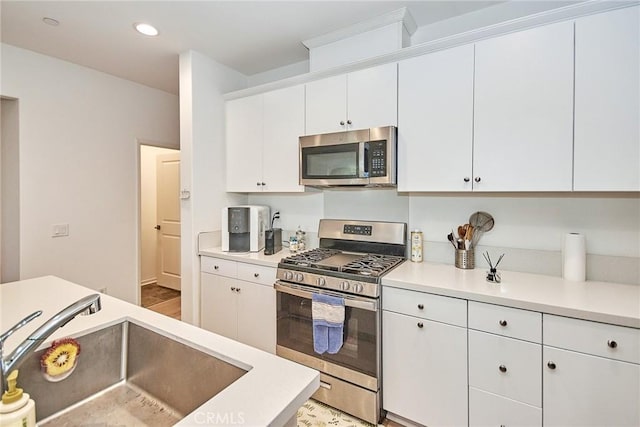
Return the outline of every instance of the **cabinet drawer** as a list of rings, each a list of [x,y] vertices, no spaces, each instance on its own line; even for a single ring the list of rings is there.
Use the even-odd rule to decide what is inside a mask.
[[[383,309],[409,315],[459,326],[467,327],[467,301],[460,299],[407,290],[387,287],[383,287],[383,300],[382,298]]]
[[[541,408],[542,388],[542,345],[486,333],[469,330],[469,385],[483,390],[535,406]]]
[[[238,279],[270,286],[274,284],[276,280],[276,270],[275,268],[245,263],[238,263],[237,271]]]
[[[606,324],[545,314],[543,318],[543,343],[546,345],[614,359],[633,363],[640,364],[640,329]]]
[[[224,276],[236,278],[237,274],[237,262],[223,259],[204,256],[201,256],[201,272],[204,272]]]
[[[540,343],[542,339],[542,317],[541,313],[495,305],[470,301],[468,317],[469,328],[514,338]]]
[[[542,409],[490,393],[486,392],[470,387],[469,392],[469,427],[492,426],[497,426],[512,427],[516,426],[537,427],[542,426]]]

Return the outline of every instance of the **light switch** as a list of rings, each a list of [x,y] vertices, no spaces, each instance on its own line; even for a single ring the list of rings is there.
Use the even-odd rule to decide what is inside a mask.
[[[61,237],[68,236],[69,234],[69,224],[54,224],[52,227],[52,237]]]

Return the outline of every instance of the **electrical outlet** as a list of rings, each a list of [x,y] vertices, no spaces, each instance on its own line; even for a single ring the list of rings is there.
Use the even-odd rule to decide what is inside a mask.
[[[52,237],[64,237],[69,235],[69,224],[56,224],[52,225]]]

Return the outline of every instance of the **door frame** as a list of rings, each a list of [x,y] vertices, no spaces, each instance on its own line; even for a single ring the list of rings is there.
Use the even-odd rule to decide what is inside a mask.
[[[135,251],[137,261],[135,266],[136,272],[136,283],[135,304],[141,306],[141,292],[142,270],[142,226],[141,213],[142,193],[141,189],[142,179],[141,163],[142,159],[141,151],[143,146],[149,146],[173,150],[180,152],[180,148],[179,143],[171,143],[145,139],[140,138],[136,138],[135,161],[136,174],[135,185],[136,197],[137,201],[135,205],[135,220],[136,228]]]

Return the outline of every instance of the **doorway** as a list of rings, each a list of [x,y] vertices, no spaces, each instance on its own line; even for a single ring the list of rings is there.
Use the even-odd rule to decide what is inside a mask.
[[[0,283],[15,281],[20,279],[20,210],[19,206],[20,196],[19,167],[19,107],[18,100],[14,98],[0,97],[0,214]]]
[[[143,307],[180,319],[181,289],[180,264],[180,201],[179,197],[180,181],[180,151],[146,144],[140,144],[140,302]]]

